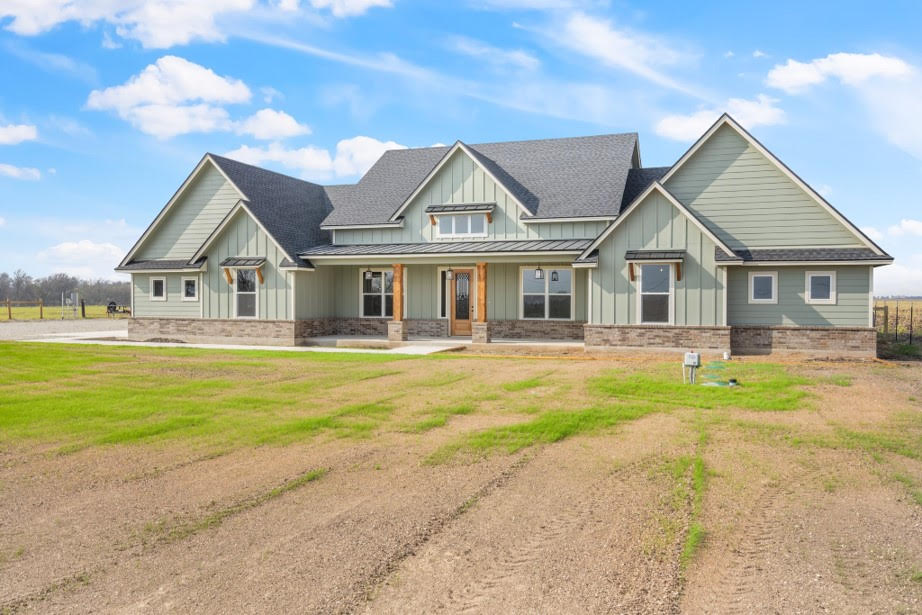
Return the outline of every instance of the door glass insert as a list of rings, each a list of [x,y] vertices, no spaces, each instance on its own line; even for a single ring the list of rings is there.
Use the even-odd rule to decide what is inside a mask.
[[[455,278],[455,320],[468,320],[470,312],[470,273],[466,272],[457,272]]]

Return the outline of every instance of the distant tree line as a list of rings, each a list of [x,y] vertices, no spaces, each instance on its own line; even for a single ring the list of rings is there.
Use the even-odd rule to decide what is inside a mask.
[[[81,279],[64,273],[53,274],[42,278],[35,278],[18,269],[11,275],[5,272],[0,273],[0,301],[37,301],[41,298],[46,305],[56,305],[60,303],[62,292],[69,296],[71,292],[77,291],[80,297],[89,305],[101,305],[114,301],[121,305],[127,305],[130,301],[130,283],[126,281],[92,280]]]

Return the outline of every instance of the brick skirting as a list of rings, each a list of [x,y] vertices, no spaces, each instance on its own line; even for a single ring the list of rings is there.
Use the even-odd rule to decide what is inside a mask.
[[[811,327],[789,326],[733,326],[731,330],[731,349],[734,353],[745,354],[768,354],[772,352],[795,352],[821,356],[848,356],[875,357],[877,352],[877,334],[874,329],[865,327]]]
[[[131,318],[127,323],[129,339],[142,341],[153,340],[172,340],[190,343],[196,343],[292,346],[296,344],[296,321],[229,319],[136,318]]]
[[[532,320],[493,320],[486,323],[489,327],[489,337],[493,339],[534,339],[557,340],[584,340],[584,321]]]
[[[728,351],[731,347],[731,336],[730,327],[641,325],[607,325],[585,324],[585,340],[586,350],[598,350],[608,348],[646,347],[667,349]]]

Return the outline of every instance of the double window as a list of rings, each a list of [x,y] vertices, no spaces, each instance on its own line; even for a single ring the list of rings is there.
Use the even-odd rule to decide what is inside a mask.
[[[468,237],[486,237],[486,214],[482,213],[474,213],[470,214],[462,214],[442,215],[438,216],[438,237],[443,238]]]
[[[256,318],[258,302],[257,299],[257,275],[255,269],[237,269],[235,290],[236,298],[236,314],[237,318]]]
[[[671,324],[673,311],[673,296],[674,290],[672,270],[672,265],[668,263],[637,264],[639,278],[638,311],[641,324]]]
[[[364,270],[360,272],[361,278],[361,316],[365,318],[393,317],[393,270]]]
[[[545,319],[568,320],[572,319],[573,311],[573,271],[569,268],[541,269],[543,268],[522,268],[522,294],[521,313],[523,319]]]

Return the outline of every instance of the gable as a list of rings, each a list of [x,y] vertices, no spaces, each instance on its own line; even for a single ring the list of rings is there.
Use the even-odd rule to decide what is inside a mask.
[[[792,179],[754,145],[727,123],[723,123],[686,159],[680,162],[665,178],[665,186],[721,239],[734,249],[799,247],[863,247],[867,244]]]
[[[176,198],[150,230],[150,235],[142,239],[135,258],[139,260],[191,258],[198,249],[243,196],[210,161],[206,160],[203,166]]]

